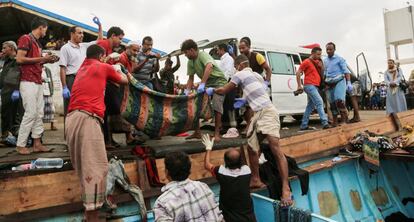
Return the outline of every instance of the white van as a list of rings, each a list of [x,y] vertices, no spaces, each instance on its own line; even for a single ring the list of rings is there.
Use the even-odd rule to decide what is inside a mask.
[[[294,96],[293,91],[297,90],[297,86],[295,73],[302,60],[310,56],[310,49],[308,49],[297,47],[283,47],[271,45],[257,44],[253,44],[252,49],[254,51],[263,54],[272,70],[271,87],[271,96],[273,103],[279,111],[281,118],[285,116],[290,115],[299,121],[301,119],[307,104],[307,98],[305,93],[298,96]],[[197,42],[199,49],[207,52],[211,54],[215,60],[221,60],[214,54],[215,47],[223,43],[232,45],[235,50],[236,55],[238,55],[238,39],[234,38],[230,38],[228,39],[223,39],[214,41],[204,40]],[[163,59],[169,56],[173,57],[182,55],[181,50],[176,50],[163,57]],[[187,67],[182,59],[182,65],[180,69],[184,69]]]
[[[305,93],[296,96],[292,93],[297,89],[296,75],[295,74],[303,60],[309,57],[311,53],[311,49],[299,47],[287,47],[268,44],[253,43],[251,49],[256,52],[261,53],[266,59],[272,71],[270,95],[273,103],[280,113],[281,121],[286,116],[290,116],[299,121],[301,120],[307,104],[307,97]],[[363,53],[361,53],[356,56],[357,73],[352,72],[351,74],[360,81],[363,94],[366,94],[370,92],[372,87],[372,82],[367,62]],[[216,46],[223,43],[230,45],[234,48],[236,55],[238,55],[238,38],[229,38],[212,41],[206,40],[199,41],[197,42],[199,49],[208,52],[218,62],[220,62],[220,58],[215,53]],[[164,56],[163,59],[167,58],[169,55],[170,57],[183,55],[180,50],[176,50]],[[186,60],[182,60],[182,69],[186,69]],[[186,74],[186,70],[180,70],[181,72],[185,71]],[[263,77],[266,73],[262,73]]]

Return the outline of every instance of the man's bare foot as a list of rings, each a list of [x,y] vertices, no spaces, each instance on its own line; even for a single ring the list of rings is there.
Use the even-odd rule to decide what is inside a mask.
[[[49,152],[53,149],[50,149],[43,145],[38,145],[33,147],[33,152],[37,153],[42,152]]]
[[[290,190],[283,190],[282,193],[281,201],[280,202],[282,203],[280,203],[282,207],[285,207],[293,205],[293,203],[292,194]]]
[[[193,134],[185,138],[186,140],[195,139],[201,139],[201,133],[193,133]]]
[[[31,153],[29,149],[25,147],[16,147],[16,150],[19,154],[24,155],[29,155]]]
[[[251,178],[250,185],[250,189],[258,189],[266,187],[266,185],[259,179],[255,179]]]

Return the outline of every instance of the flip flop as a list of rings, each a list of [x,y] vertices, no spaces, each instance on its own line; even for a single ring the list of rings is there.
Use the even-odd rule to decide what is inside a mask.
[[[51,152],[55,149],[53,148],[48,148],[45,150],[41,150],[35,151],[33,148],[33,153],[44,153]]]
[[[361,122],[361,120],[358,120],[352,119],[347,122],[351,123],[354,123]]]

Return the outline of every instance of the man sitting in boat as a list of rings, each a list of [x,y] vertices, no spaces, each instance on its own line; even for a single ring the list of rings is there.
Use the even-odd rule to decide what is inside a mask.
[[[210,139],[209,135],[203,135],[202,141],[206,148],[205,163],[205,169],[211,172],[214,177],[216,178],[220,185],[220,199],[219,207],[222,212],[226,222],[255,222],[256,220],[253,208],[253,203],[250,194],[250,187],[249,187],[251,176],[251,172],[250,168],[242,163],[241,154],[238,149],[232,148],[226,151],[224,155],[224,159],[225,165],[215,166],[210,162],[210,156],[214,143],[214,138]]]
[[[215,200],[214,194],[207,184],[198,181],[194,181],[188,178],[191,168],[191,161],[187,154],[183,152],[174,152],[167,154],[164,161],[167,178],[170,182],[160,190],[164,193],[159,196],[154,205],[153,209],[156,222],[167,221],[208,222],[219,222],[223,221],[223,218]]]
[[[209,96],[214,93],[221,94],[225,94],[233,90],[237,87],[241,87],[244,95],[246,99],[237,99],[235,106],[240,107],[248,102],[254,113],[247,131],[247,135],[249,148],[249,157],[250,165],[252,168],[252,176],[250,184],[250,188],[260,188],[265,186],[260,179],[259,174],[259,157],[258,153],[260,148],[259,143],[266,139],[268,140],[271,149],[280,170],[280,173],[282,181],[282,190],[281,205],[284,206],[292,205],[291,192],[288,181],[288,168],[287,161],[282,151],[280,150],[279,143],[280,133],[279,135],[280,125],[279,116],[278,112],[270,100],[269,96],[266,92],[267,86],[264,82],[263,78],[257,73],[253,72],[249,65],[249,59],[244,55],[239,55],[235,61],[235,67],[238,72],[232,77],[231,81],[224,86],[216,89],[212,88],[208,88],[206,92]]]
[[[103,58],[105,51],[100,45],[92,45],[87,48],[86,54],[86,58],[79,70],[72,88],[65,128],[65,135],[73,167],[80,178],[82,191],[82,198],[86,211],[85,215],[87,221],[99,221],[98,215],[99,213],[98,209],[102,207],[105,199],[106,181],[106,176],[108,172],[108,162],[104,138],[101,127],[103,120],[105,111],[104,94],[107,81],[112,81],[118,84],[127,84],[132,77],[130,73],[126,76],[116,72],[113,66],[100,62]]]

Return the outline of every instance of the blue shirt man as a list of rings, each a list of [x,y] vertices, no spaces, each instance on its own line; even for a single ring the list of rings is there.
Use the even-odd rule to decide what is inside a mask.
[[[333,126],[338,124],[337,114],[341,114],[341,123],[344,123],[348,121],[348,113],[345,102],[346,95],[346,91],[352,92],[352,86],[350,78],[350,72],[347,67],[345,59],[335,54],[336,47],[334,43],[331,42],[326,45],[326,51],[328,55],[324,60],[324,65],[325,69],[324,73],[325,77],[325,81],[328,87],[327,97],[333,116]]]

